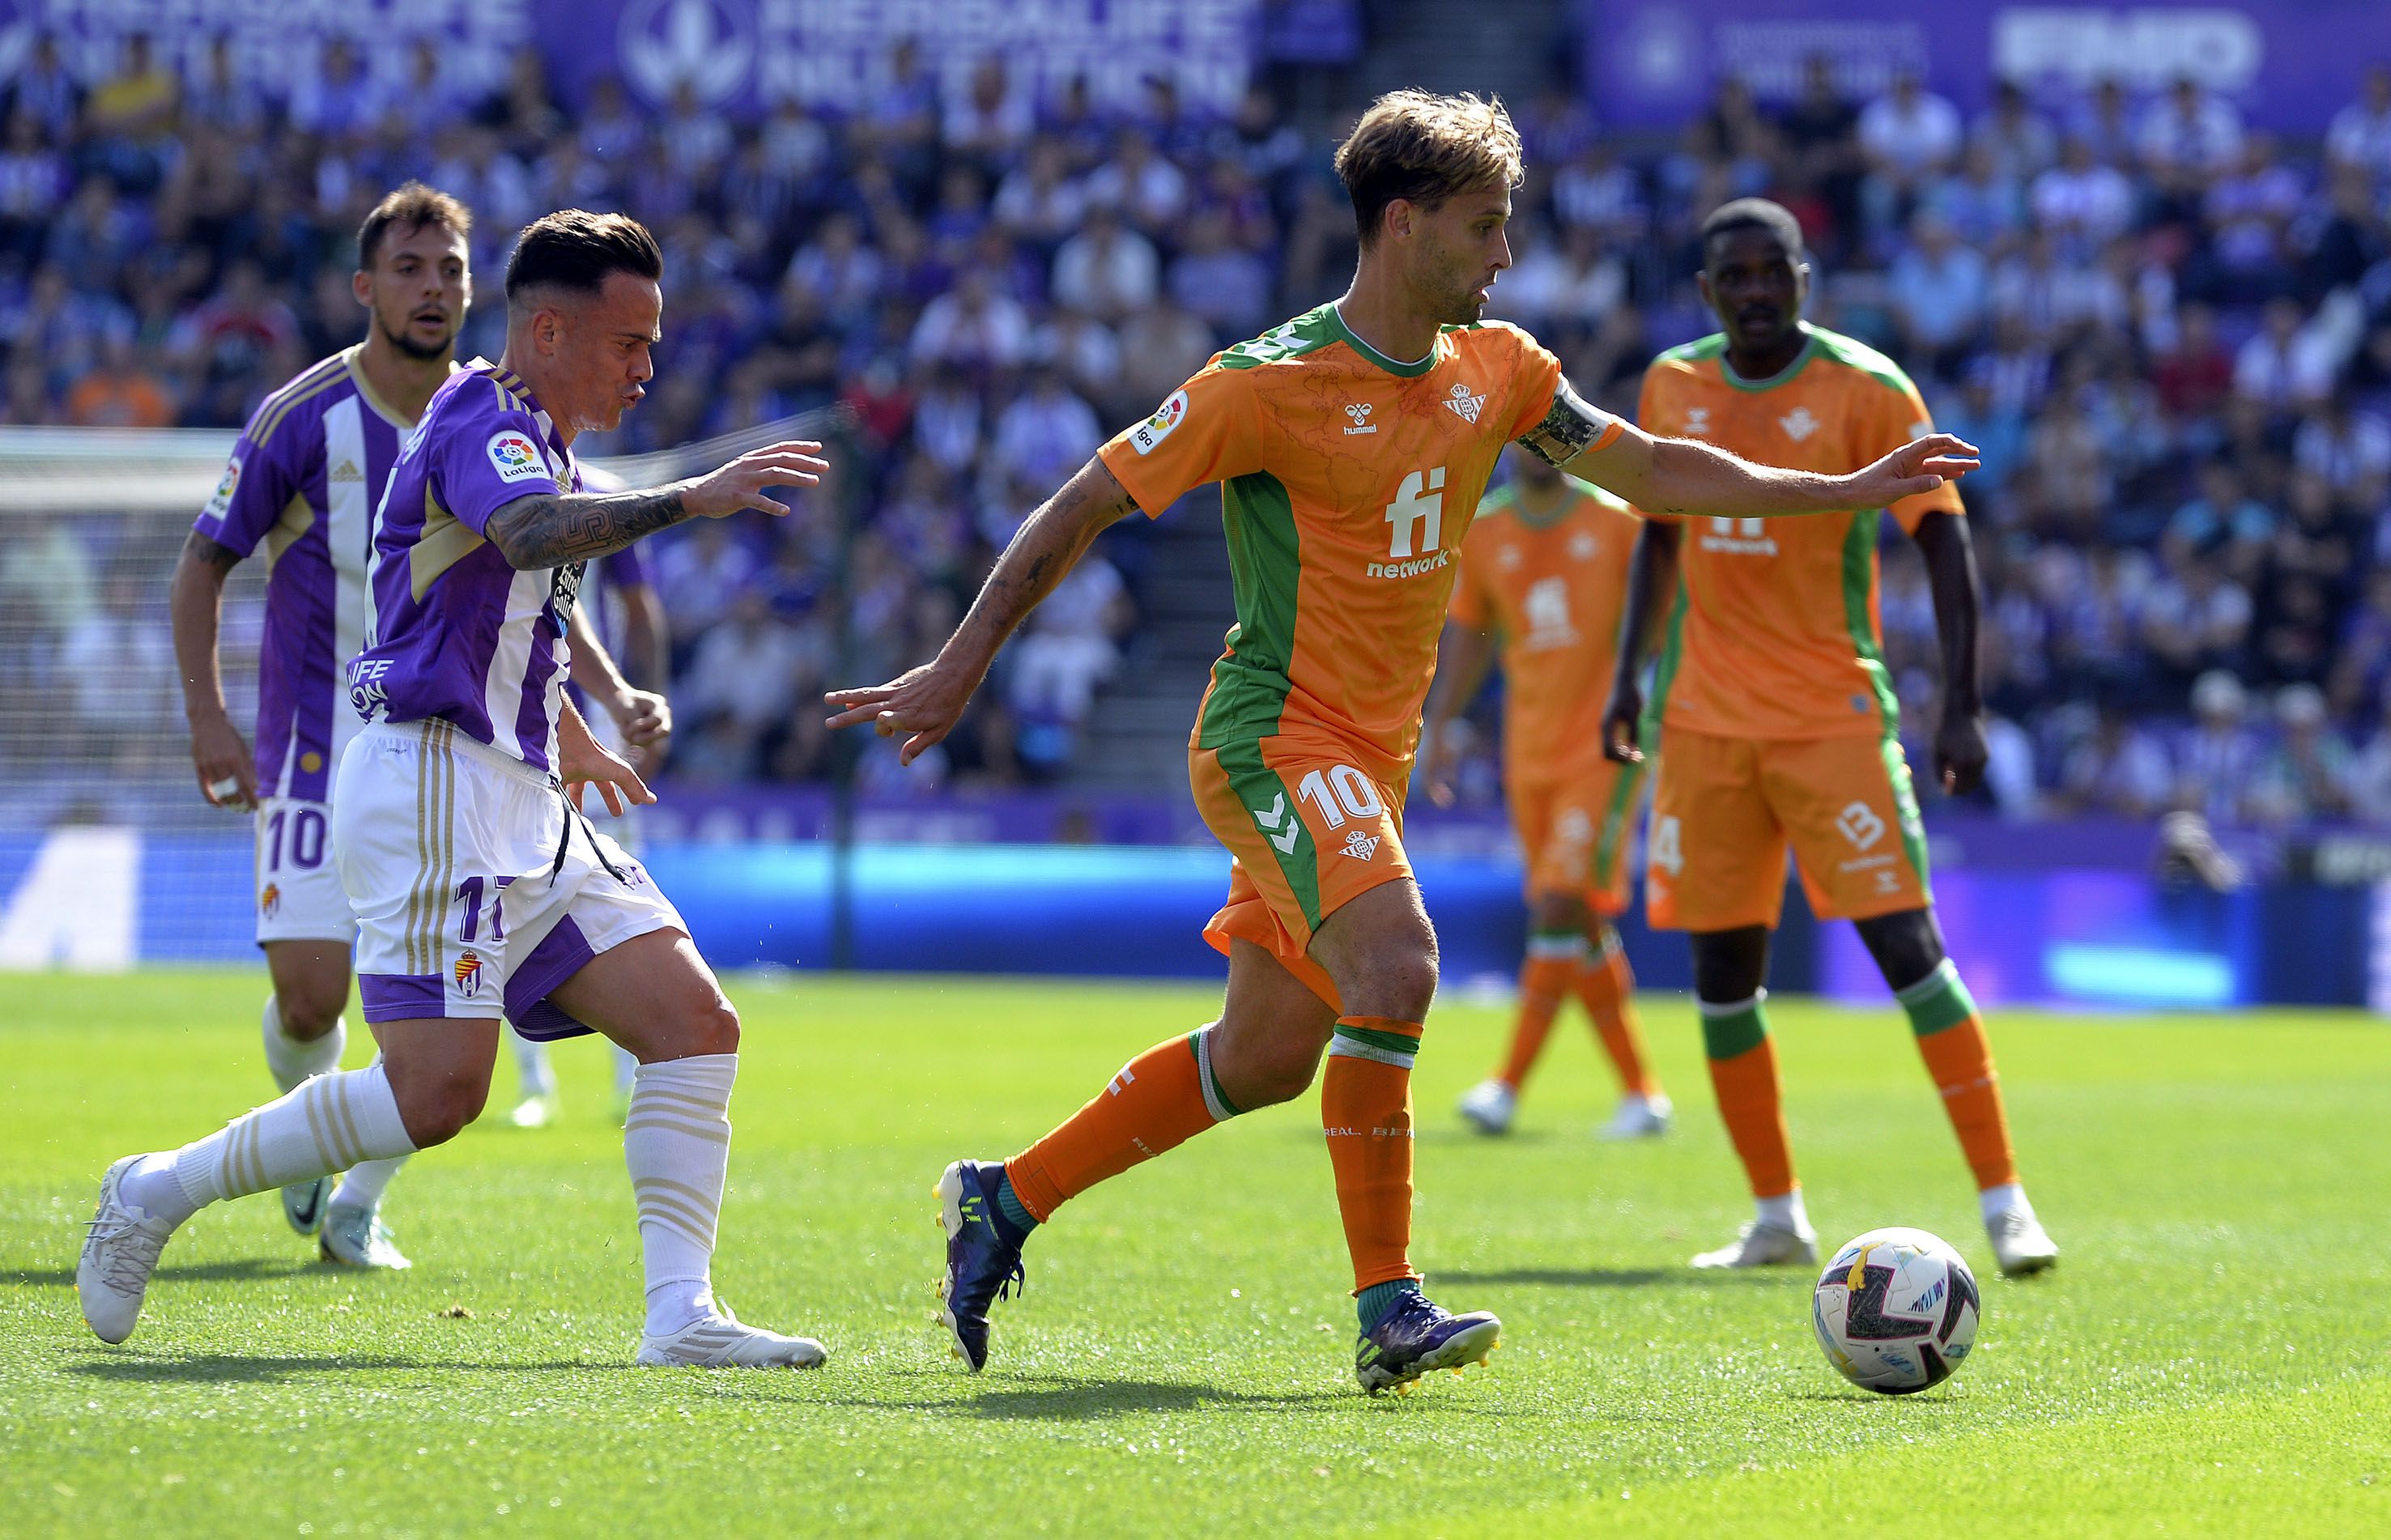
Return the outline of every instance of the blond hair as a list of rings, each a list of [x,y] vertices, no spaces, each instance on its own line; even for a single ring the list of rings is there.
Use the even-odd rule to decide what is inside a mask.
[[[1481,98],[1471,93],[1442,97],[1414,88],[1384,94],[1371,105],[1335,155],[1335,168],[1352,199],[1362,246],[1374,245],[1386,208],[1399,199],[1433,209],[1456,193],[1518,186],[1523,176],[1520,137],[1499,97]]]

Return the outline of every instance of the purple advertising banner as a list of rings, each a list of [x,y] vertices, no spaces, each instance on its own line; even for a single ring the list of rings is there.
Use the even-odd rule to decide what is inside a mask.
[[[0,0],[0,79],[16,72],[36,35],[56,37],[72,71],[92,82],[116,66],[125,35],[145,32],[162,56],[193,77],[218,35],[229,40],[241,79],[279,98],[314,74],[324,43],[337,36],[355,43],[375,84],[394,91],[406,77],[411,44],[424,38],[436,44],[447,89],[466,97],[490,93],[503,81],[512,53],[536,45],[567,99],[579,100],[600,77],[619,75],[638,100],[661,108],[686,84],[701,106],[748,114],[787,98],[836,112],[859,108],[886,82],[895,45],[911,38],[946,104],[959,100],[971,71],[986,58],[1002,55],[1014,87],[1038,101],[1053,100],[1073,79],[1084,79],[1099,107],[1131,104],[1154,76],[1172,80],[1189,104],[1225,110],[1243,94],[1256,34],[1257,0]]]
[[[1799,91],[1806,59],[1820,55],[1831,61],[1844,95],[1864,100],[1883,91],[1897,72],[1915,71],[1970,113],[1986,104],[1996,81],[2011,79],[2044,99],[2077,93],[2113,78],[2139,97],[2187,75],[2232,99],[2255,124],[2294,135],[2320,135],[2336,110],[2353,99],[2365,64],[2391,58],[2391,6],[2381,0],[2275,0],[2208,6],[2012,6],[1972,0],[1922,6],[1916,0],[1582,0],[1587,88],[1600,120],[1615,126],[1675,127],[1699,111],[1724,80],[1742,78],[1765,108],[1786,103]]]

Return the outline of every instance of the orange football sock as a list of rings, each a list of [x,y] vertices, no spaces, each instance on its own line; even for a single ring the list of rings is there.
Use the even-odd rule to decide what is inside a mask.
[[[2015,1183],[2018,1178],[1998,1080],[1981,1016],[1951,961],[1946,958],[1931,975],[1897,994],[1912,1023],[1922,1057],[1944,1099],[1948,1115],[1980,1190]]]
[[[1557,1013],[1565,1000],[1583,952],[1583,938],[1576,936],[1555,938],[1532,936],[1519,973],[1518,1015],[1505,1064],[1496,1076],[1516,1092],[1521,1086],[1545,1043]]]
[[[1006,1162],[1006,1172],[1017,1199],[1039,1222],[1045,1222],[1061,1203],[1097,1184],[1171,1148],[1240,1111],[1221,1094],[1210,1066],[1209,1038],[1213,1026],[1189,1035],[1170,1039],[1131,1060],[1100,1093],[1060,1126]]]
[[[1337,1024],[1323,1078],[1322,1112],[1338,1197],[1354,1270],[1356,1294],[1375,1285],[1417,1276],[1408,1262],[1414,1162],[1410,1069],[1423,1029],[1422,1024],[1384,1017],[1342,1016]]]
[[[1700,1003],[1710,1071],[1722,1117],[1756,1198],[1779,1197],[1793,1192],[1796,1185],[1788,1133],[1783,1118],[1778,1070],[1772,1041],[1767,1037],[1763,990],[1748,1001],[1730,1004]]]
[[[1599,949],[1582,960],[1574,979],[1577,993],[1586,1009],[1625,1091],[1648,1097],[1660,1094],[1661,1086],[1648,1068],[1633,997],[1635,982],[1632,968],[1615,935],[1606,934],[1596,945]]]

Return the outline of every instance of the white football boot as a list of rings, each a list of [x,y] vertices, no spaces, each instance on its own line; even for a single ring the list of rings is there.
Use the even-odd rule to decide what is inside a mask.
[[[1482,1134],[1500,1135],[1507,1133],[1516,1114],[1517,1092],[1500,1079],[1490,1079],[1472,1088],[1458,1103],[1457,1112]]]
[[[1730,1269],[1816,1263],[1817,1256],[1815,1233],[1805,1234],[1786,1226],[1754,1220],[1743,1225],[1736,1241],[1725,1247],[1692,1257],[1690,1264],[1697,1269]]]
[[[524,1096],[510,1112],[507,1119],[510,1125],[518,1129],[536,1130],[549,1127],[556,1120],[559,1113],[558,1098],[552,1094],[535,1094]]]
[[[403,1271],[411,1267],[411,1262],[395,1246],[392,1232],[379,1219],[379,1207],[334,1204],[327,1209],[319,1236],[319,1254],[326,1262],[366,1270]]]
[[[717,1300],[714,1314],[666,1338],[643,1337],[634,1363],[640,1366],[735,1366],[814,1368],[826,1362],[826,1349],[816,1340],[780,1334],[739,1323],[728,1305]]]
[[[1648,1097],[1638,1093],[1628,1093],[1622,1100],[1612,1119],[1597,1132],[1597,1138],[1609,1141],[1621,1141],[1661,1136],[1669,1132],[1674,1120],[1674,1105],[1664,1094]]]
[[[143,1157],[134,1156],[117,1160],[105,1172],[97,1212],[88,1228],[76,1272],[77,1291],[85,1321],[104,1343],[116,1344],[127,1339],[138,1323],[148,1285],[174,1224],[151,1218],[147,1211],[122,1199],[121,1187],[125,1173]]]
[[[2030,1208],[2017,1207],[2002,1210],[1984,1222],[2001,1275],[2014,1279],[2037,1274],[2055,1266],[2060,1251]]]

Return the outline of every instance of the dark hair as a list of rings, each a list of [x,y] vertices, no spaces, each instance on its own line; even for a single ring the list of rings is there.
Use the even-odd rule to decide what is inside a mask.
[[[394,227],[407,234],[427,226],[438,226],[459,238],[470,238],[472,222],[470,211],[456,197],[412,179],[384,196],[369,212],[357,232],[358,268],[370,271],[385,234]]]
[[[1776,235],[1784,245],[1789,258],[1799,263],[1804,254],[1804,240],[1799,221],[1785,206],[1764,198],[1750,197],[1732,200],[1713,211],[1701,224],[1699,236],[1706,266],[1712,238],[1736,229],[1757,228]]]
[[[623,214],[564,209],[536,220],[523,231],[511,256],[505,276],[505,291],[511,303],[534,287],[559,287],[585,293],[596,293],[610,275],[620,271],[651,280],[661,280],[664,258],[653,236],[640,222]]]

